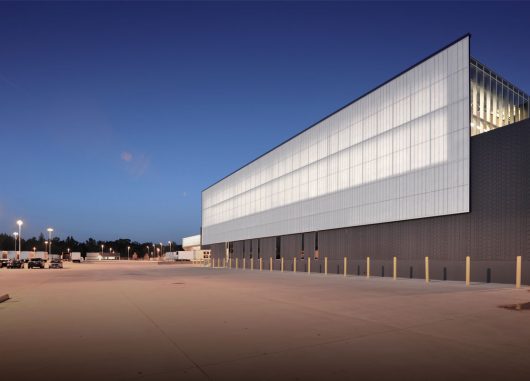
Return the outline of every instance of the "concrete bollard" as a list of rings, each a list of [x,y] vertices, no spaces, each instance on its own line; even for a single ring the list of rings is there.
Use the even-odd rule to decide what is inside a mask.
[[[281,257],[281,272],[284,272],[284,259],[285,258]]]
[[[394,256],[393,259],[393,279],[396,280],[397,278],[397,257]]]
[[[347,257],[344,257],[344,276],[347,276]]]
[[[226,260],[224,257],[223,260],[222,265],[223,263],[222,267],[225,268],[226,266]]]
[[[253,270],[254,268],[253,262],[253,258],[251,258],[250,261],[250,270]]]
[[[516,285],[515,283],[516,288],[520,288],[521,287],[521,283],[522,265],[522,258],[521,256],[517,256],[516,259]]]
[[[466,256],[466,286],[470,286],[470,257],[468,256]]]
[[[425,279],[426,283],[428,283],[430,282],[429,265],[429,258],[427,255],[425,258]]]
[[[370,276],[370,257],[368,257],[366,258],[367,262],[366,277],[369,278]]]
[[[273,270],[273,261],[272,257],[270,257],[269,266],[270,266],[269,271],[272,272]]]
[[[238,258],[236,258],[235,263],[235,268],[237,271],[238,267]]]
[[[259,266],[261,272],[263,269],[263,261],[261,257],[260,259],[259,262],[260,260],[260,265]]]
[[[242,269],[245,270],[246,268],[246,258],[243,258],[243,265]]]
[[[311,272],[311,259],[312,258],[308,257],[308,273],[310,276]]]
[[[329,274],[328,273],[328,258],[326,257],[324,258],[325,270],[325,275]]]
[[[297,262],[296,262],[297,260],[295,256],[293,259],[293,272],[296,273],[296,266]]]

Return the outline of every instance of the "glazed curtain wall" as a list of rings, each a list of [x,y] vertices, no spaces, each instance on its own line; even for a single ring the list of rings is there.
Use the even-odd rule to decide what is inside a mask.
[[[472,117],[471,122],[471,134],[472,136],[527,119],[529,116],[529,96],[524,92],[476,60],[471,58],[470,62],[471,106]]]
[[[202,193],[202,231],[204,244],[328,229],[467,212],[469,206],[469,37],[465,37],[447,48],[334,114],[207,189]]]

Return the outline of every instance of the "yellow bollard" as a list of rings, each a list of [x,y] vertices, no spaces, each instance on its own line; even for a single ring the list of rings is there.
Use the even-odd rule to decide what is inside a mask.
[[[347,257],[344,257],[344,276],[347,276]]]
[[[328,259],[329,258],[325,257],[325,262],[324,260],[325,264],[324,262],[325,266],[325,275],[329,274],[328,273]]]
[[[235,268],[238,269],[238,258],[236,258],[236,261]]]
[[[367,262],[366,277],[369,278],[370,276],[370,257],[368,257],[366,258]]]
[[[426,283],[428,283],[430,282],[429,265],[429,258],[427,255],[425,258],[425,279]]]
[[[281,261],[281,272],[284,272],[284,259],[282,256]]]
[[[466,256],[466,286],[470,286],[470,257],[468,256]]]
[[[311,259],[312,258],[308,257],[308,274],[312,273],[311,272]]]
[[[393,279],[396,280],[397,278],[397,257],[394,256],[393,259]]]
[[[293,259],[293,272],[297,273],[296,272],[296,265],[297,261],[296,263],[297,258],[295,256]]]
[[[516,259],[516,288],[520,288],[521,284],[522,263],[522,258],[521,256],[517,256]]]
[[[270,264],[270,270],[268,271],[272,272],[273,270],[273,261],[272,257],[270,257],[270,261],[268,262],[270,262],[269,266]]]
[[[263,262],[261,257],[260,260],[260,264],[259,268],[260,266],[260,271],[264,270],[263,269]]]
[[[246,258],[243,258],[243,270],[247,269],[246,268]]]

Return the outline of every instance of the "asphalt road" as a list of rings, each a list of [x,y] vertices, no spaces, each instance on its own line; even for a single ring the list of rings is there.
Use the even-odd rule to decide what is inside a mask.
[[[530,311],[503,310],[499,305],[530,302],[529,288],[515,289],[511,286],[475,284],[468,288],[461,282],[432,282],[427,285],[422,280],[349,277],[298,273],[200,268],[189,265],[165,265],[119,262],[121,263],[69,264],[62,270],[0,270],[0,294],[9,293],[12,299],[0,304],[0,380],[355,380],[530,380]]]

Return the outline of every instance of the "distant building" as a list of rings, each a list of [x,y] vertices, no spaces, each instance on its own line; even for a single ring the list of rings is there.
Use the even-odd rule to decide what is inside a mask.
[[[201,248],[201,235],[193,235],[195,236],[191,236],[182,238],[182,247],[184,251],[189,251],[200,250]]]

